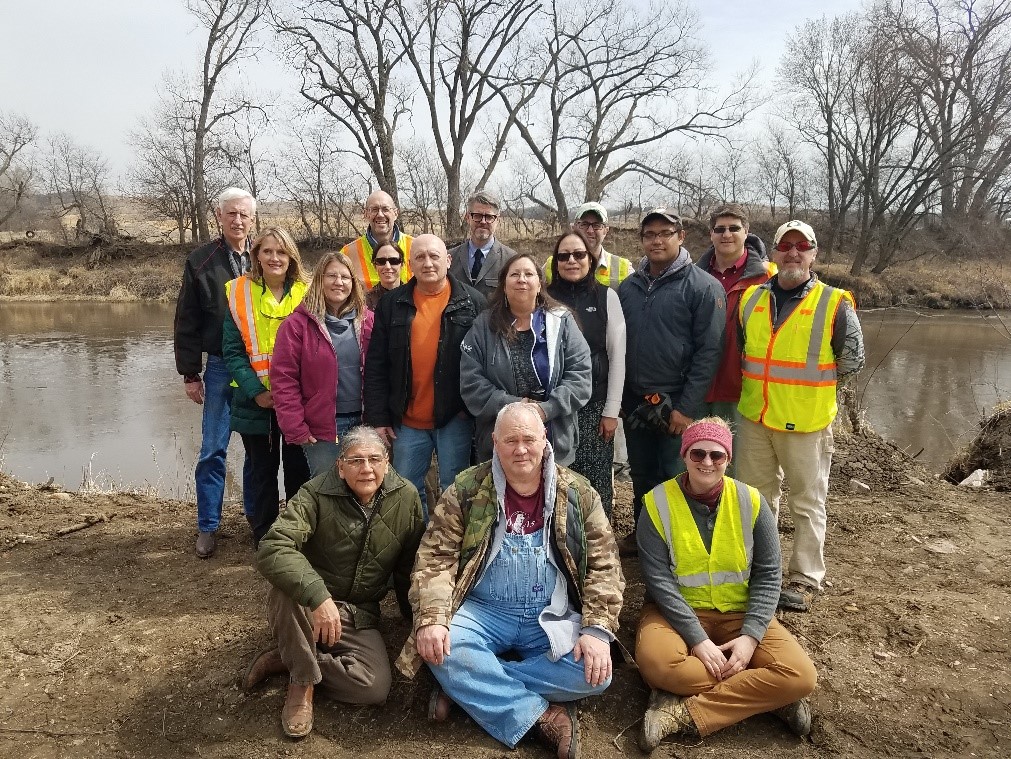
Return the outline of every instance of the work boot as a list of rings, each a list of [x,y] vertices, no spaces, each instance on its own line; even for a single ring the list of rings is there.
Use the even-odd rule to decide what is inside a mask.
[[[651,693],[639,738],[639,748],[646,753],[652,752],[665,737],[672,736],[697,742],[701,737],[685,703],[687,699],[662,690],[653,689]]]
[[[282,660],[279,651],[275,646],[259,651],[247,669],[241,681],[241,686],[244,691],[250,691],[267,678],[273,675],[288,673],[288,669]]]
[[[428,719],[432,721],[443,722],[447,720],[454,703],[437,683],[433,688],[430,696],[428,708]]]
[[[200,531],[197,538],[195,550],[197,557],[206,559],[210,557],[214,552],[216,548],[216,536],[214,532],[208,532]]]
[[[579,753],[579,731],[577,711],[574,703],[570,702],[563,704],[549,704],[548,708],[537,721],[532,729],[534,736],[542,743],[553,751],[558,759],[578,759]]]
[[[288,687],[286,699],[282,711],[281,719],[283,732],[288,737],[298,739],[305,737],[311,732],[313,725],[313,685],[300,685],[291,682]]]
[[[804,698],[775,710],[772,713],[786,723],[791,732],[798,737],[805,737],[811,733],[812,715],[808,698]]]
[[[798,581],[790,581],[781,591],[778,608],[791,611],[805,612],[809,611],[813,604],[815,596],[818,591],[814,587]]]
[[[632,533],[617,541],[617,544],[620,557],[629,557],[638,556],[638,547],[635,532],[633,531]]]

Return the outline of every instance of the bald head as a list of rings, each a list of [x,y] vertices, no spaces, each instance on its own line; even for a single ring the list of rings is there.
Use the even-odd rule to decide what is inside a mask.
[[[447,284],[447,278],[450,259],[446,246],[443,240],[433,234],[424,234],[413,239],[410,255],[411,268],[416,279],[418,288],[424,293],[431,295],[439,293]]]
[[[368,223],[369,229],[373,236],[381,243],[391,242],[399,212],[391,195],[379,189],[368,197],[365,204],[365,217]]]

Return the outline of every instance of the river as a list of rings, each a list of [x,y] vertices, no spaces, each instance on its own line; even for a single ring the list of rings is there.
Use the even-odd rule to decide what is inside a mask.
[[[182,499],[193,499],[192,471],[200,441],[200,409],[186,397],[172,357],[171,328],[174,306],[155,303],[51,303],[1,302],[0,307],[0,468],[23,480],[42,483],[52,477],[67,488],[138,489]],[[867,366],[855,383],[873,428],[936,471],[975,434],[980,419],[997,400],[1011,398],[1011,342],[999,319],[968,312],[922,312],[890,309],[861,313],[867,347]],[[228,500],[237,501],[236,464],[241,458],[241,443],[234,435],[229,458]]]

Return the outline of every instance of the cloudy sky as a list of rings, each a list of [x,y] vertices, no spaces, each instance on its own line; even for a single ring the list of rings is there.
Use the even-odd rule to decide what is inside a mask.
[[[97,149],[110,158],[115,169],[122,170],[131,158],[126,134],[155,104],[158,84],[165,71],[195,71],[203,33],[185,9],[183,0],[46,0],[42,2],[2,0],[4,43],[0,49],[0,110],[24,114],[46,133],[66,131],[77,141]],[[748,0],[718,1],[696,2],[702,25],[701,34],[712,50],[717,76],[729,76],[757,59],[763,81],[770,83],[784,44],[797,24],[814,15],[833,15],[858,8],[861,0],[770,0],[761,4]],[[266,57],[247,65],[244,73],[261,90],[284,92],[288,75],[280,65]]]

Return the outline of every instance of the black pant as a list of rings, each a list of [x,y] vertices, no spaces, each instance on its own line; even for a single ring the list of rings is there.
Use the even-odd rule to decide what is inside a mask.
[[[266,435],[240,434],[246,455],[252,461],[253,514],[251,525],[255,545],[268,532],[279,513],[278,471],[283,459],[285,498],[289,501],[310,477],[309,467],[301,446],[293,444],[284,443],[273,410],[270,414],[270,432]]]

